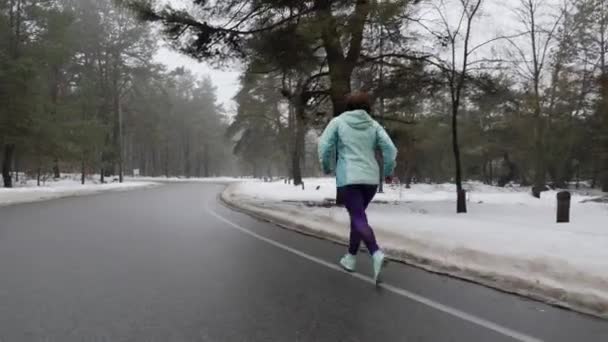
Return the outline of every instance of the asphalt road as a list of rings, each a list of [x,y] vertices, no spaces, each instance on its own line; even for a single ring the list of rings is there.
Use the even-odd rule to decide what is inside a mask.
[[[225,208],[215,200],[223,187],[219,185],[183,184],[143,190],[64,199],[0,208],[0,341],[164,341],[608,341],[608,322],[500,292],[470,283],[429,273],[404,265],[392,263],[384,274],[385,286],[377,288],[370,283],[371,267],[365,255],[360,256],[360,274],[350,275],[335,268],[335,262],[345,250],[342,246],[290,232]]]

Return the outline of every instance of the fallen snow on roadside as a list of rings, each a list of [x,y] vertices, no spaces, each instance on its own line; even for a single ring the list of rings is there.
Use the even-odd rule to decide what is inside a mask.
[[[46,182],[44,186],[37,187],[35,181],[29,181],[23,184],[19,184],[19,187],[9,189],[5,188],[0,188],[0,206],[3,206],[15,204],[40,201],[65,197],[86,195],[109,191],[123,191],[154,186],[159,184],[151,182],[131,182],[119,183],[97,184],[88,184],[82,185],[77,181],[70,179],[64,179],[57,181]]]
[[[335,179],[325,178],[312,178],[304,180],[304,189],[279,182],[265,183],[252,183],[239,187],[243,193],[253,196],[259,196],[266,200],[289,201],[320,201],[326,199],[335,199]],[[529,188],[509,187],[501,188],[487,185],[477,182],[464,183],[464,187],[467,192],[467,201],[474,203],[497,204],[512,204],[538,206],[554,206],[557,191],[547,191],[542,193],[540,200],[531,196]],[[411,189],[390,185],[385,187],[385,193],[377,195],[373,201],[396,202],[442,202],[455,200],[456,187],[452,184],[413,184]],[[572,194],[572,203],[579,202],[597,197],[600,193],[590,190],[581,190]]]
[[[382,203],[372,204],[368,211],[369,219],[381,243],[395,255],[430,268],[486,283],[507,290],[529,295],[608,317],[608,205],[581,202],[597,194],[578,192],[573,195],[571,213],[572,224],[555,224],[556,191],[543,192],[541,200],[533,198],[527,189],[513,188],[498,188],[471,182],[468,187],[468,214],[456,215],[455,210],[455,190],[453,185],[413,185],[411,190],[393,186],[375,198]],[[235,201],[263,209],[270,213],[317,230],[347,238],[349,218],[343,208],[310,207],[298,201],[321,202],[335,197],[335,183],[330,179],[306,179],[305,190],[281,183],[250,183],[233,185],[229,191]]]

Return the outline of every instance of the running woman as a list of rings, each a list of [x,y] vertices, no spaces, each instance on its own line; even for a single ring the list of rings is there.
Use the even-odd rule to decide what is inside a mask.
[[[375,283],[380,282],[380,275],[385,262],[385,255],[379,247],[373,230],[368,223],[366,209],[376,194],[380,176],[378,163],[375,157],[375,152],[378,148],[382,151],[384,163],[384,174],[389,178],[393,174],[397,152],[396,147],[382,126],[370,116],[371,107],[370,98],[367,93],[358,92],[347,96],[347,111],[332,120],[321,136],[318,147],[318,153],[324,173],[329,175],[332,171],[331,167],[335,158],[335,152],[338,157],[335,171],[338,196],[348,211],[350,218],[350,243],[348,252],[340,261],[341,267],[350,272],[354,272],[356,268],[356,257],[362,240],[372,257]]]

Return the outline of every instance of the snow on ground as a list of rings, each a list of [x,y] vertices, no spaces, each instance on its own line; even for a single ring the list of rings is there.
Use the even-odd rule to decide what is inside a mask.
[[[155,186],[159,183],[149,182],[131,182],[99,184],[98,181],[92,178],[87,179],[86,184],[82,186],[78,175],[66,175],[58,180],[45,180],[38,188],[36,180],[29,179],[25,181],[16,182],[15,188],[8,189],[6,188],[0,188],[0,206],[39,201],[65,197],[86,195],[109,191],[122,191]]]
[[[389,187],[384,194],[379,194],[368,211],[369,219],[381,243],[392,256],[436,271],[448,273],[511,291],[608,317],[608,204],[581,203],[598,195],[591,191],[581,191],[573,194],[570,224],[556,224],[556,191],[543,192],[541,199],[532,198],[528,188],[498,188],[476,183],[467,183],[469,214],[456,215],[455,210],[455,189],[453,185],[439,185],[417,184],[408,189],[396,186]],[[321,202],[335,197],[335,182],[330,179],[306,179],[305,190],[281,182],[269,183],[250,183],[233,185],[223,197],[232,203],[285,222],[290,222],[313,229],[318,233],[347,239],[349,218],[343,208],[311,207],[297,201]]]

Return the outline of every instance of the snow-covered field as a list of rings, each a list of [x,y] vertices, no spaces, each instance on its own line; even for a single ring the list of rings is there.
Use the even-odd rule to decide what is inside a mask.
[[[598,193],[583,190],[572,195],[571,224],[556,224],[556,191],[543,192],[541,199],[533,198],[527,188],[498,188],[471,182],[466,187],[468,191],[468,214],[456,215],[455,210],[455,190],[453,185],[436,185],[418,184],[409,189],[397,186],[390,187],[375,199],[381,203],[372,204],[368,212],[370,223],[375,228],[379,241],[392,256],[436,271],[443,272],[562,305],[608,317],[608,204],[582,202],[595,197]],[[335,183],[330,179],[306,179],[305,190],[280,182],[270,183],[245,183],[232,185],[223,196],[227,201],[248,210],[271,217],[285,224],[293,223],[300,228],[306,227],[319,234],[343,240],[348,236],[348,216],[344,209],[310,206],[303,202],[321,202],[335,197]]]

